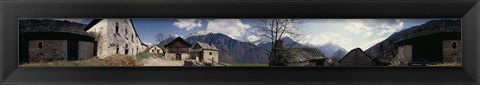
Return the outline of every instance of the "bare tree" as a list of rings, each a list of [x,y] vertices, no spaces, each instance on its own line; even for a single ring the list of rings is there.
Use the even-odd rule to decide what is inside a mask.
[[[266,50],[268,53],[270,62],[269,64],[271,65],[277,62],[275,59],[277,59],[275,55],[277,54],[278,49],[282,49],[284,43],[282,42],[285,37],[289,37],[292,39],[300,39],[302,35],[301,29],[303,28],[302,26],[305,21],[306,20],[286,19],[263,19],[259,20],[257,25],[253,27],[254,29],[249,31],[253,34],[261,39],[258,40],[253,42],[266,42],[270,43],[271,47],[271,51]]]

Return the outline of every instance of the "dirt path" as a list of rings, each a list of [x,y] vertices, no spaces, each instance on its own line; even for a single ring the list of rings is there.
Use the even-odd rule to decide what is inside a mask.
[[[148,58],[144,59],[139,62],[140,65],[145,66],[183,66],[184,62],[182,61],[177,61],[167,60],[160,58],[151,56]]]

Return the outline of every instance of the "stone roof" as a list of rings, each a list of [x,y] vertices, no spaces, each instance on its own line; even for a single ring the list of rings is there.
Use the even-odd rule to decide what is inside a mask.
[[[368,59],[373,60],[374,60],[373,57],[372,57],[367,54],[360,48],[356,48],[352,50],[339,60],[337,61],[340,62],[344,59],[349,57],[347,56],[353,55],[357,55],[355,56],[353,57],[358,57],[360,55],[364,55],[364,57],[368,57]]]
[[[178,37],[176,38],[168,43],[169,44],[164,45],[164,47],[168,47],[174,43],[172,42],[179,41],[183,44],[189,46],[187,47],[191,47],[193,46],[182,38],[180,37]]]
[[[287,56],[284,60],[289,63],[303,62],[307,62],[311,60],[313,60],[326,59],[326,58],[322,52],[316,49],[312,48],[289,48],[286,52]]]
[[[74,22],[66,21],[55,20],[49,19],[29,19],[25,20],[19,20],[19,33],[26,33],[45,32],[52,32],[69,33],[83,35],[90,35],[83,29],[87,26],[86,25]]]
[[[212,43],[212,45],[200,42],[198,42],[195,44],[199,46],[203,49],[208,50],[218,50],[217,46],[216,48]]]

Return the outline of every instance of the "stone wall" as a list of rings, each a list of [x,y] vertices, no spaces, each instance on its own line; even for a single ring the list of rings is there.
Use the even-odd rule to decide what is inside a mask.
[[[396,56],[396,57],[393,58],[391,62],[393,64],[391,65],[398,66],[406,66],[410,63],[412,62],[412,45],[406,45],[398,47],[398,52]]]
[[[134,56],[139,53],[145,51],[145,49],[142,49],[141,41],[137,35],[130,19],[103,19],[95,25],[90,28],[90,29],[86,31],[92,34],[96,34],[95,38],[98,43],[97,52],[97,56],[100,58],[104,58],[111,55],[116,54],[122,54]]]
[[[149,46],[141,45],[141,48],[139,52],[141,53],[149,50],[148,47]]]
[[[164,53],[162,52],[164,51],[160,48],[156,46],[152,47],[149,51],[149,53],[156,54]]]
[[[79,41],[79,57],[78,59],[80,60],[84,60],[92,58],[94,55],[94,51],[93,53],[94,49],[94,45],[93,42]]]
[[[176,54],[178,53],[168,53],[166,54],[165,55],[166,59],[172,60],[176,60]],[[190,54],[185,52],[183,53],[179,53],[181,57],[181,60],[185,60],[190,58]]]
[[[454,62],[461,62],[462,50],[461,51],[462,47],[461,40],[447,40],[443,41],[443,62],[449,63]]]
[[[214,62],[219,62],[218,59],[218,51],[208,50],[203,50],[203,57],[204,55],[203,61],[206,63],[211,63],[212,61],[212,57]],[[211,56],[210,54],[211,52]]]
[[[67,55],[67,41],[65,40],[32,40],[28,42],[29,46],[28,45],[29,55],[29,62],[35,62],[46,61],[61,60],[65,60]],[[42,46],[39,46],[40,45]]]

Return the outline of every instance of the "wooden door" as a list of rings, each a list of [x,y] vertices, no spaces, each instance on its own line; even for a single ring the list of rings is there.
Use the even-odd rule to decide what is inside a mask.
[[[177,53],[175,57],[177,61],[178,60],[181,60],[181,54]]]

